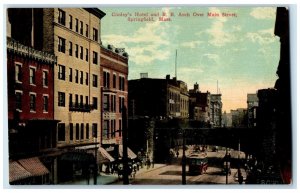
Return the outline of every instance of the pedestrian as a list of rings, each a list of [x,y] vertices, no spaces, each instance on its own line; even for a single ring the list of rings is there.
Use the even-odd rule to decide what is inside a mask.
[[[178,150],[176,153],[177,159],[179,155],[179,154]]]
[[[243,182],[243,176],[242,176],[240,168],[238,170],[238,180],[239,184],[242,184]]]
[[[151,164],[152,162],[152,168],[154,168],[154,160],[152,160]]]
[[[147,169],[151,168],[150,167],[150,159],[148,157],[147,161],[146,165],[147,163]]]

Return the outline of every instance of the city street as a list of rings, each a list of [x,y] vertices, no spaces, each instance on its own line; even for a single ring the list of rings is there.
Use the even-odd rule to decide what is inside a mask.
[[[155,167],[148,170],[144,167],[143,170],[138,171],[134,178],[130,178],[130,184],[137,185],[182,185],[182,172],[181,174],[182,166],[180,165],[181,155],[181,151],[178,159],[174,158],[174,163],[169,165],[161,164],[156,164]],[[188,165],[186,168],[187,173],[186,178],[187,185],[206,184],[226,184],[226,175],[222,171],[222,165],[219,164],[225,154],[225,151],[221,151],[217,152],[207,152],[208,159],[211,160],[211,164],[209,160],[208,168],[205,174],[199,175],[189,175],[188,170]],[[231,168],[231,175],[228,175],[228,184],[238,184],[236,176],[237,176],[237,168]],[[111,184],[115,185],[119,185],[123,184],[122,179]],[[237,152],[232,151],[233,155],[237,156]],[[244,171],[242,171],[242,175],[246,175]]]

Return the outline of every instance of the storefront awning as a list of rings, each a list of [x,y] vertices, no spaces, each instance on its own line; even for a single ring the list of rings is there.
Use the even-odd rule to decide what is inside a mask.
[[[44,175],[49,174],[49,171],[43,164],[39,159],[38,157],[32,157],[34,158],[30,158],[18,160],[18,161],[21,165],[24,168],[34,176],[40,176]]]
[[[128,146],[127,148],[128,158],[133,159],[137,158],[137,156]],[[123,145],[119,145],[119,156],[122,157],[123,157]]]
[[[100,147],[99,148],[97,162],[100,163],[106,163],[115,161],[115,160],[104,148]]]
[[[20,165],[18,162],[14,161],[10,161],[9,164],[9,181],[10,183],[16,181],[24,179],[30,177],[34,176],[33,175]]]

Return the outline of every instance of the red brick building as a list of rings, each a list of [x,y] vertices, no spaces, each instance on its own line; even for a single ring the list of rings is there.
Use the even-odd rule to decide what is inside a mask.
[[[122,49],[113,47],[113,46],[109,44],[107,48],[101,47],[100,59],[101,63],[100,68],[101,74],[101,84],[102,116],[101,120],[102,122],[102,135],[101,142],[102,146],[107,147],[113,145],[122,144],[122,109],[123,105],[127,107],[128,89],[128,54]]]
[[[7,60],[8,104],[9,157],[14,164],[10,164],[10,171],[14,171],[17,167],[12,167],[17,164],[21,164],[26,169],[26,167],[41,168],[41,171],[33,171],[27,170],[31,174],[23,179],[10,172],[10,183],[15,184],[23,183],[40,184],[49,183],[51,176],[49,176],[53,167],[53,159],[47,155],[56,152],[56,125],[58,121],[54,120],[53,101],[53,69],[57,59],[52,55],[45,52],[39,51],[29,46],[26,46],[8,37],[7,42]]]

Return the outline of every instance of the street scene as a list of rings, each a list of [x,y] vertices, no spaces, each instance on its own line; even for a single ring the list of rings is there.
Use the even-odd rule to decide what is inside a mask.
[[[6,184],[13,188],[19,185],[102,185],[109,186],[132,185],[233,185],[273,184],[293,185],[292,122],[291,73],[289,20],[290,8],[286,7],[234,7],[174,6],[160,7],[71,7],[42,7],[38,8],[20,7],[5,8],[6,30],[7,99],[7,131],[4,139],[8,152],[5,158],[8,170]]]

